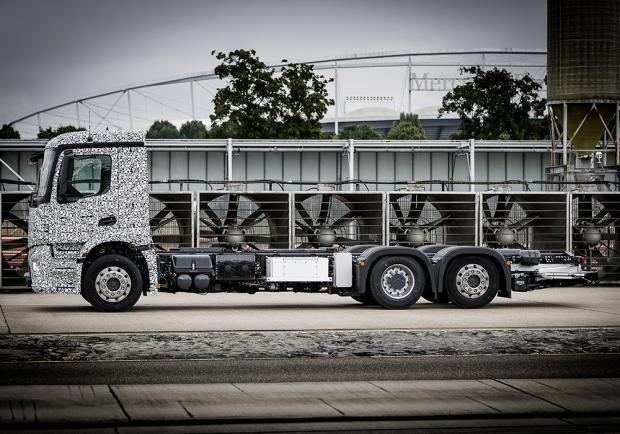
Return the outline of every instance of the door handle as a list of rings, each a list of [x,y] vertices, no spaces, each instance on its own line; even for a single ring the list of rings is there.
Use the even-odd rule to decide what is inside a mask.
[[[98,225],[101,226],[110,226],[116,224],[117,220],[115,216],[108,216],[103,218],[102,218],[98,221]]]

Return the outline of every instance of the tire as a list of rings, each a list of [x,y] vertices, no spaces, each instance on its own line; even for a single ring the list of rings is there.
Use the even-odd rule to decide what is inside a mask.
[[[390,309],[403,309],[409,307],[415,303],[420,297],[425,288],[426,280],[424,269],[417,261],[404,257],[389,256],[380,258],[374,266],[370,276],[370,292],[372,296],[380,306]]]
[[[499,273],[494,263],[489,258],[474,256],[464,256],[462,257],[457,257],[448,267],[445,278],[445,289],[451,301],[457,306],[463,308],[479,308],[485,306],[491,302],[497,294],[499,287]]]
[[[353,299],[365,305],[373,306],[377,305],[377,303],[370,292],[371,291],[367,291],[362,294],[357,296],[351,296]]]
[[[140,271],[134,262],[122,255],[106,255],[94,261],[86,271],[82,290],[84,298],[98,311],[107,312],[119,312],[128,310],[136,303],[142,294],[143,282]]]
[[[446,304],[450,303],[449,297],[446,291],[438,293],[436,299],[434,293],[431,288],[427,288],[422,294],[422,298],[426,300],[435,304]]]

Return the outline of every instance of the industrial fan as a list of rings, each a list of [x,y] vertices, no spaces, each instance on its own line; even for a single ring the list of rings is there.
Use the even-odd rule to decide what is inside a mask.
[[[303,248],[330,247],[334,245],[349,246],[367,243],[378,244],[382,243],[382,202],[383,196],[379,194],[366,194],[326,192],[306,194],[308,193],[295,194],[295,230],[296,246]]]
[[[475,245],[475,194],[431,193],[389,193],[390,220],[389,224],[390,244],[395,245],[421,246],[427,244]]]
[[[620,193],[579,193],[573,195],[573,215],[572,238],[574,253],[584,257],[584,265],[588,271],[598,271],[599,280],[609,283],[620,281]]]
[[[2,193],[1,197],[2,201],[1,205],[2,213],[0,244],[2,255],[2,268],[1,272],[2,280],[2,287],[15,286],[26,286],[25,274],[28,269],[27,252],[28,254],[28,223],[27,219],[28,211],[28,195],[24,193]]]
[[[192,197],[192,193],[151,193],[149,199],[150,207],[150,224],[153,242],[157,246],[167,250],[172,248],[193,247],[193,228]]]
[[[247,193],[231,192],[221,193],[201,193],[199,203],[199,227],[200,233],[199,246],[211,245],[220,245],[237,248],[243,246],[247,246],[255,249],[278,248],[287,248],[289,236],[288,207],[288,194],[274,193]]]
[[[566,195],[562,193],[558,194],[550,193],[524,193],[485,193],[482,197],[482,230],[483,244],[492,247],[505,247],[550,250],[566,250]]]

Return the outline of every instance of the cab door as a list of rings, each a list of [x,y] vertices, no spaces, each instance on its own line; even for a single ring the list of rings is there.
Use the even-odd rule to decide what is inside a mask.
[[[118,196],[114,184],[113,162],[115,157],[115,150],[110,148],[75,149],[63,152],[59,161],[59,169],[56,186],[56,197],[52,197],[50,204],[53,208],[50,214],[55,221],[52,226],[55,230],[54,243],[57,250],[74,251],[80,249],[81,245],[115,225],[118,212]]]

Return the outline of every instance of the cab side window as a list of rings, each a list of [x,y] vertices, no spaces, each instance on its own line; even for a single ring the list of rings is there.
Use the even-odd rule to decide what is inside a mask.
[[[111,157],[108,155],[80,155],[66,154],[63,159],[59,181],[58,202],[74,202],[84,197],[99,195],[107,192],[110,187],[111,175]]]

